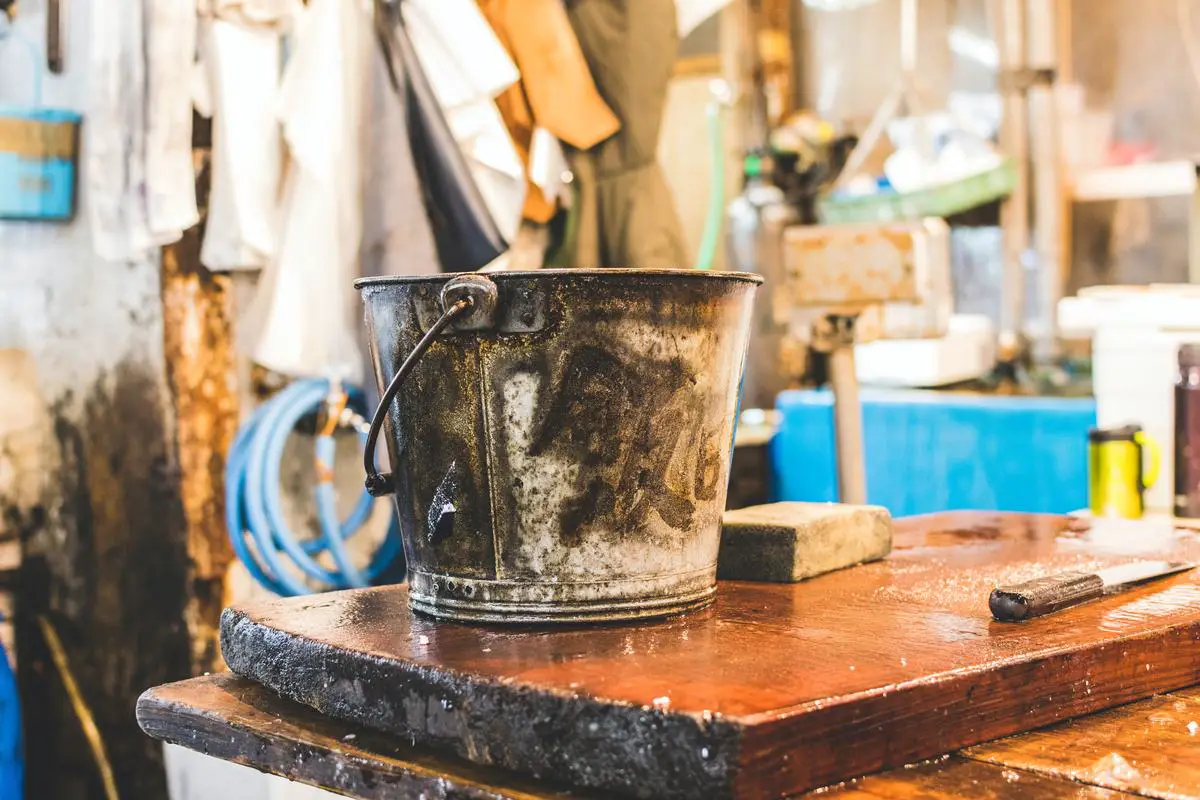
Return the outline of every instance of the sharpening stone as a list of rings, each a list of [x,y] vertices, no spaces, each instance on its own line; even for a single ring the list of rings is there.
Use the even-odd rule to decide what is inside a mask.
[[[795,582],[856,564],[881,559],[890,552],[892,544],[892,520],[889,511],[878,506],[796,502],[778,502],[724,512],[718,564],[718,579],[775,582]]]

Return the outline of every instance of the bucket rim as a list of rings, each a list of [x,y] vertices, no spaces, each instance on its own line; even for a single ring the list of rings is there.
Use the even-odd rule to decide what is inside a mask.
[[[749,283],[757,285],[764,283],[764,276],[747,272],[668,268],[588,268],[584,269],[547,269],[514,271],[502,270],[488,272],[478,271],[415,276],[382,276],[357,278],[353,284],[356,290],[375,287],[427,283],[442,283],[462,275],[482,275],[494,279],[515,278],[556,277],[563,276],[608,278],[612,277],[635,278],[686,278],[702,280],[720,280]]]

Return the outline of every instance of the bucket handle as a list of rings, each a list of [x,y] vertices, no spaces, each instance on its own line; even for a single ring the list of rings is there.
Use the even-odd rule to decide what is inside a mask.
[[[364,448],[365,487],[372,497],[383,497],[395,490],[393,474],[379,472],[376,466],[377,441],[387,413],[401,386],[439,334],[460,318],[460,324],[470,320],[472,329],[490,327],[495,315],[498,298],[498,288],[492,280],[480,274],[468,274],[450,280],[443,288],[440,297],[443,313],[424,334],[406,358],[386,388],[373,415]]]

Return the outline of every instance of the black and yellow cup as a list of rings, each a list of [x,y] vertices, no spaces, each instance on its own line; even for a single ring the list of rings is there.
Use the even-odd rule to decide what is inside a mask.
[[[1158,444],[1137,425],[1128,425],[1119,428],[1105,429],[1092,429],[1089,433],[1089,505],[1092,515],[1136,519],[1142,517],[1145,511],[1144,493],[1158,478],[1161,453]]]

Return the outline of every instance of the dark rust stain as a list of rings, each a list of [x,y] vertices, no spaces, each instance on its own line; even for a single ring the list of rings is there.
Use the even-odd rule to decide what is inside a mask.
[[[201,227],[187,231],[181,241],[162,250],[162,315],[167,377],[175,412],[176,436],[191,574],[192,598],[188,608],[188,625],[193,644],[193,670],[199,673],[223,668],[217,647],[217,628],[224,595],[224,579],[234,556],[225,523],[224,480],[225,460],[239,422],[231,290],[228,277],[213,275],[200,262]]]
[[[17,592],[18,676],[25,718],[28,786],[29,797],[101,798],[93,764],[55,668],[50,662],[37,622],[38,615],[47,615],[62,638],[73,670],[107,746],[122,797],[156,799],[167,795],[160,748],[140,734],[129,713],[138,695],[147,686],[188,676],[191,662],[185,615],[188,587],[188,562],[184,519],[171,434],[165,414],[165,391],[147,363],[124,362],[96,381],[82,398],[65,397],[51,409],[60,458],[55,483],[42,502],[44,525],[26,525],[22,537],[23,568]]]
[[[575,497],[562,509],[560,526],[565,544],[577,544],[597,521],[608,523],[606,528],[619,536],[639,532],[653,509],[672,527],[683,531],[691,526],[695,510],[692,493],[670,484],[667,474],[680,440],[691,428],[703,424],[703,398],[691,394],[697,379],[682,359],[655,360],[595,345],[583,345],[568,352],[561,378],[554,382],[554,395],[536,403],[542,412],[535,425],[530,455],[542,455],[552,448],[560,448],[569,458],[592,469],[579,471]],[[697,472],[695,486],[704,492],[705,477]]]

